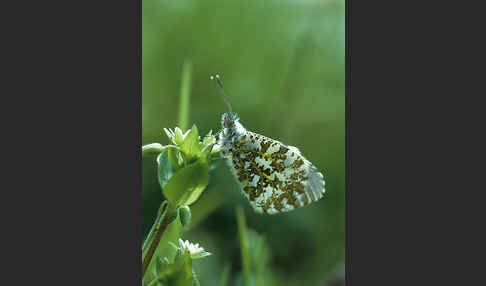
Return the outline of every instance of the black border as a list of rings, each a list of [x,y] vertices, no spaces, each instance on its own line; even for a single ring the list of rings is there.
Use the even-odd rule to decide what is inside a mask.
[[[18,196],[17,214],[9,213],[8,219],[12,226],[5,229],[12,241],[7,244],[11,254],[8,274],[18,272],[11,278],[21,285],[58,281],[62,284],[103,285],[140,285],[141,280],[141,88],[141,0],[116,2],[92,1],[52,3],[18,3],[19,7],[4,8],[8,32],[3,39],[4,46],[11,48],[2,66],[8,71],[11,90],[3,93],[18,101],[21,108],[11,114],[9,125],[23,124],[15,127],[19,134],[5,134],[4,138],[16,145],[9,153],[16,154],[20,172],[6,192]],[[14,110],[14,105],[4,104],[4,109]],[[3,199],[10,205],[15,205],[10,199]]]
[[[142,168],[142,159],[141,155],[142,137],[142,0],[137,0],[137,30],[138,28],[137,43],[137,89],[138,93],[136,106],[137,112],[137,123],[138,129],[136,143],[137,148],[138,169],[139,167],[136,177],[137,183],[138,199],[136,200],[137,206],[137,222],[135,226],[138,231],[135,232],[137,236],[135,240],[137,242],[134,250],[137,256],[137,266],[141,269],[140,267],[142,259],[141,248],[142,250]],[[138,274],[135,275],[136,283],[141,283],[142,279],[141,270],[134,272]]]
[[[345,181],[345,220],[346,224],[345,245],[345,277],[346,285],[351,285],[350,280],[348,276],[351,271],[351,265],[350,248],[349,250],[351,233],[350,226],[350,204],[351,196],[350,192],[351,170],[350,154],[351,124],[351,115],[350,80],[350,47],[349,43],[350,39],[350,18],[349,16],[350,0],[345,0],[345,129],[346,127],[345,136],[346,136],[345,143],[345,160],[346,164]]]
[[[21,158],[16,161],[27,166],[17,179],[18,184],[4,190],[5,195],[16,194],[21,197],[20,213],[7,218],[20,228],[8,228],[15,241],[9,244],[14,251],[13,268],[21,270],[22,283],[32,278],[37,284],[41,273],[70,284],[73,280],[86,284],[140,284],[141,210],[141,0],[133,2],[82,2],[70,7],[60,6],[60,11],[44,3],[35,7],[17,7],[29,17],[7,19],[12,29],[21,29],[6,36],[18,35],[4,41],[13,46],[4,65],[9,72],[7,83],[14,83],[13,91],[3,93],[21,101],[26,115],[14,114],[9,126],[26,117],[29,125],[17,128],[22,134],[4,137],[18,144],[28,142],[27,146],[13,149]],[[450,28],[442,45],[434,46],[431,39],[441,36],[439,28],[427,26],[441,15],[453,15],[442,10],[423,17],[427,12],[425,4],[394,7],[388,2],[346,0],[346,247],[346,285],[369,283],[374,285],[421,284],[421,279],[442,261],[450,264],[468,259],[449,259],[450,248],[468,246],[469,242],[457,241],[447,243],[456,232],[470,238],[454,224],[472,222],[471,218],[460,218],[460,208],[471,208],[469,202],[456,202],[466,190],[458,188],[461,174],[469,189],[478,190],[470,182],[477,173],[464,174],[466,163],[454,161],[449,154],[457,150],[465,153],[460,156],[476,158],[476,154],[467,154],[471,140],[465,139],[467,146],[460,146],[457,134],[444,127],[442,123],[468,128],[474,133],[473,120],[461,124],[457,99],[445,105],[444,98],[480,94],[470,88],[471,80],[450,77],[451,63],[444,60],[458,54],[465,55],[471,51],[447,50],[451,43]],[[448,280],[458,270],[449,265],[433,275],[435,285],[441,278]],[[482,114],[480,110],[464,108],[463,113]],[[19,251],[25,244],[33,248],[23,253]],[[474,27],[456,28],[462,33]],[[468,67],[458,67],[457,71],[468,72]],[[453,116],[454,122],[441,120]],[[433,136],[444,136],[434,142]],[[19,76],[17,82],[9,78]],[[479,133],[485,128],[478,126]]]

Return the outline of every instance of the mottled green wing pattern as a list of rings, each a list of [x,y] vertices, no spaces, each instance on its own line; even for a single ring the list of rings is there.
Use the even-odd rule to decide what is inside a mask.
[[[236,177],[242,188],[243,193],[249,200],[256,212],[272,214],[289,211],[308,204],[321,198],[325,192],[323,176],[312,164],[301,155],[299,150],[292,146],[287,146],[280,142],[252,132],[248,132],[239,139],[229,151],[228,159]]]

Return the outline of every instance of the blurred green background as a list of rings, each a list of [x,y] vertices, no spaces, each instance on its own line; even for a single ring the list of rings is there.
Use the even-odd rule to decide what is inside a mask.
[[[333,285],[329,281],[343,268],[345,253],[345,32],[344,0],[335,1],[289,0],[270,1],[256,0],[244,1],[142,0],[142,145],[158,142],[164,145],[170,143],[162,129],[176,127],[178,119],[178,108],[182,69],[185,61],[190,61],[192,66],[189,124],[196,124],[202,136],[210,130],[219,131],[221,115],[227,110],[209,75],[220,74],[234,110],[241,117],[241,122],[247,129],[296,147],[325,174],[326,192],[324,198],[303,208],[287,213],[271,216],[255,214],[243,196],[224,162],[211,172],[208,188],[192,207],[193,219],[191,228],[183,237],[200,244],[214,255],[194,263],[202,285],[218,285],[224,266],[229,264],[231,285],[239,283],[241,266],[235,211],[237,205],[243,206],[249,228],[264,236],[271,251],[269,269],[279,285]],[[143,159],[142,233],[145,238],[163,198],[157,181],[155,158]]]

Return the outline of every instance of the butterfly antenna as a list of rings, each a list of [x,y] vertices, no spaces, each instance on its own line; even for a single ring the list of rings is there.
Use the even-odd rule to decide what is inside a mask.
[[[224,90],[222,82],[218,74],[215,75],[217,76],[211,76],[210,78],[216,85],[219,91],[221,92],[222,96],[222,97],[230,112],[232,112],[232,108],[229,102],[228,97]]]

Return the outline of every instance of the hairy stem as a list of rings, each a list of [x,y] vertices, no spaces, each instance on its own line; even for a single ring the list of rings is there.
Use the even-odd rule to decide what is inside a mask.
[[[168,224],[169,215],[168,211],[167,211],[160,214],[164,217],[163,218],[159,225],[156,229],[156,233],[155,237],[150,244],[150,246],[146,254],[143,259],[142,266],[142,279],[151,261],[157,247]],[[157,223],[158,219],[156,222]]]

